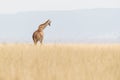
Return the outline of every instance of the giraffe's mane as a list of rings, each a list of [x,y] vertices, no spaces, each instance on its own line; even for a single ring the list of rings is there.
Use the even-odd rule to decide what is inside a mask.
[[[47,21],[39,25],[39,28],[44,25],[51,20],[47,20]]]

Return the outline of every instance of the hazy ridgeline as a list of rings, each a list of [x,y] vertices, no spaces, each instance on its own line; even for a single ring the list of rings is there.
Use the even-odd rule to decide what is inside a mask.
[[[0,44],[0,80],[120,80],[120,44],[47,44],[42,46],[36,45],[38,46],[35,46],[31,44]]]

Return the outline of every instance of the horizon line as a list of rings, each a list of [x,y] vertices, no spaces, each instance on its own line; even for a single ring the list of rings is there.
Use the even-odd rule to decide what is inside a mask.
[[[1,13],[0,11],[0,15],[11,15],[14,14],[12,15],[17,14],[25,12],[51,12],[58,11],[56,12],[67,11],[75,11],[86,10],[90,10],[103,9],[120,9],[120,8],[85,8],[81,9],[73,9],[61,10],[30,10],[20,11],[8,12],[3,12]]]

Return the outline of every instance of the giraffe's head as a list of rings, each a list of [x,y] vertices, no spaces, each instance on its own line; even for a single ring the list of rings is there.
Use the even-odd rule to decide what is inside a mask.
[[[50,27],[51,24],[51,20],[48,19],[47,22]]]

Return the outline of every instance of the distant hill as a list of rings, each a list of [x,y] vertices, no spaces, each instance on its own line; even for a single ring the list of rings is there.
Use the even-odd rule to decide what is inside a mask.
[[[38,25],[42,23],[48,19],[51,19],[52,23],[51,26],[46,28],[44,32],[45,32],[45,42],[55,42],[53,43],[60,42],[120,42],[120,9],[115,8],[111,9],[108,8],[104,9],[92,9],[80,10],[62,11],[41,11],[21,12],[14,14],[9,14],[3,15],[5,14],[0,14],[0,42],[32,42],[32,38],[31,36],[33,32],[37,29]]]

